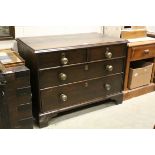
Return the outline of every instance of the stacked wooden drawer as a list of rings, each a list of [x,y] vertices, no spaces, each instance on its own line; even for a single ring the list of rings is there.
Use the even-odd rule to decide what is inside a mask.
[[[0,128],[9,128],[18,129],[33,128],[32,109],[31,96],[30,77],[30,73],[29,69],[22,65],[21,66],[17,66],[6,68],[6,70],[0,73]]]
[[[85,105],[92,103],[109,99],[114,100],[119,104],[122,100],[122,94],[124,74],[124,66],[126,58],[126,42],[123,40],[110,40],[110,39],[98,34],[85,34],[81,35],[65,36],[56,37],[28,38],[24,38],[18,39],[18,46],[20,55],[25,59],[27,65],[30,69],[32,73],[31,80],[33,84],[33,108],[34,114],[38,120],[40,127],[48,125],[49,118],[60,112],[64,111]],[[38,97],[36,100],[36,95]],[[54,47],[51,46],[58,46]]]

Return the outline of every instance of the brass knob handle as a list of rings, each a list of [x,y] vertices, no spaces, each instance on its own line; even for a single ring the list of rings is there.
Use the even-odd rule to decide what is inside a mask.
[[[111,85],[109,84],[105,84],[105,88],[107,91],[111,90]]]
[[[147,50],[144,50],[144,54],[149,54],[150,50],[149,52],[149,49],[145,49]]]
[[[113,66],[111,65],[107,65],[106,68],[107,71],[112,71],[113,70]]]
[[[88,87],[88,82],[85,82],[84,86],[87,87]]]
[[[64,65],[68,64],[68,59],[66,57],[62,57],[61,59],[61,63]]]
[[[61,94],[60,97],[61,101],[66,102],[67,100],[67,95],[63,94]]]
[[[67,79],[67,75],[63,73],[61,73],[60,72],[59,77],[62,81],[65,81]]]
[[[112,58],[112,53],[108,51],[105,52],[105,57],[109,59]]]

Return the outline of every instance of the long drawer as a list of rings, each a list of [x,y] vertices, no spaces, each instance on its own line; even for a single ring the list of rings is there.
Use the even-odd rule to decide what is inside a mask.
[[[54,69],[40,70],[39,73],[39,80],[40,88],[42,89],[47,87],[51,87],[65,84],[75,82],[89,79],[93,78],[100,77],[112,74],[119,73],[123,72],[123,67],[124,59],[114,59],[116,60],[102,61],[98,62],[90,63],[79,65],[67,67],[65,67]]]
[[[94,61],[99,60],[106,60],[113,58],[117,58],[125,56],[125,50],[126,46],[123,44],[121,45],[117,45],[103,46],[88,48],[79,49],[73,50],[69,50],[48,52],[36,53],[36,56],[39,68],[46,68],[60,66],[75,64],[81,63]]]
[[[132,61],[144,59],[149,58],[155,57],[155,45],[153,44],[149,45],[148,45],[133,47],[131,48],[132,52],[131,55],[131,59],[130,57],[131,61]]]
[[[71,105],[81,104],[84,102],[86,102],[96,98],[104,98],[108,96],[109,95],[117,93],[122,91],[122,81],[123,77],[122,74],[113,75],[113,76],[98,78],[99,79],[89,80],[85,81],[67,85],[63,86],[55,87],[56,88],[45,89],[41,90],[41,98],[42,108],[42,112],[46,112],[48,111],[61,109],[63,108],[73,106]]]

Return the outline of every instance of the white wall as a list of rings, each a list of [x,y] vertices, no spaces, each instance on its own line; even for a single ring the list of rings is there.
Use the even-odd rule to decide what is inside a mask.
[[[98,33],[102,32],[102,27],[98,26],[83,26],[79,27],[81,26],[76,27],[70,26],[45,26],[41,27],[37,26],[31,26],[25,27],[19,26],[17,27],[16,28],[16,38],[21,37],[37,36],[48,35],[57,35],[68,34],[83,33],[96,32],[100,32]]]
[[[151,32],[155,32],[155,26],[147,26],[147,30]]]
[[[21,37],[27,37],[36,36],[53,35],[58,35],[67,34],[84,33],[95,32],[102,33],[102,27],[100,26],[76,26],[78,27],[69,26],[63,27],[65,26],[41,26],[43,27],[35,26],[16,26],[15,29],[15,36],[16,38]],[[0,49],[9,48],[14,48],[12,49],[17,50],[17,48],[16,41],[0,41]]]
[[[122,26],[104,26],[104,34],[108,36],[113,37],[120,38],[120,35]]]

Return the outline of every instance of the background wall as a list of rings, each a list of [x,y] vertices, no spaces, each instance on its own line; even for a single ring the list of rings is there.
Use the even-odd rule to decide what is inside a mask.
[[[70,26],[41,26],[43,27],[35,26],[15,26],[15,36],[16,38],[21,37],[41,36],[46,35],[56,35],[67,34],[84,33],[94,32],[103,33],[103,27],[101,26],[76,26],[78,27]],[[120,33],[122,26],[104,26],[104,34],[112,37],[116,37],[118,38],[120,37]],[[10,41],[0,41],[0,49],[8,48],[12,48],[17,51],[17,47],[15,39]],[[155,32],[155,26],[147,26],[147,30]]]
[[[120,38],[120,34],[122,27],[123,26],[104,26],[104,30],[103,31],[105,35],[113,37]]]
[[[48,26],[42,27],[36,26],[22,27],[18,26],[16,27],[15,28],[16,34],[16,38],[21,37],[37,36],[48,35],[55,35],[68,34],[83,33],[96,32],[100,32],[98,33],[102,32],[102,27],[98,26],[82,26],[84,27],[76,26],[78,27],[70,26]]]
[[[15,36],[16,38],[21,37],[41,36],[48,35],[58,35],[67,34],[84,33],[95,32],[102,33],[103,31],[101,26],[76,26],[78,27],[70,26],[41,26],[43,27],[35,26],[15,26]],[[15,39],[10,41],[0,41],[0,49],[8,48],[12,48],[17,51],[17,47]]]
[[[155,32],[155,26],[147,26],[147,30],[151,32]]]

